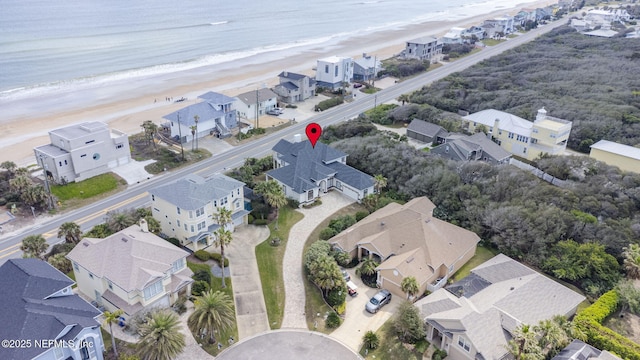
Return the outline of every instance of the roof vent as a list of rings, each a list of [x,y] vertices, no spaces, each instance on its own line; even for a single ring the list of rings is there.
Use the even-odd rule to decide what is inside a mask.
[[[510,290],[512,291],[516,288],[513,287],[511,287]]]
[[[383,222],[381,222],[380,225],[383,226],[386,224]]]
[[[126,237],[122,237],[121,240],[121,241],[125,243],[129,241],[128,240]]]
[[[90,246],[89,245],[89,243],[87,242],[83,242],[83,245],[86,247]]]

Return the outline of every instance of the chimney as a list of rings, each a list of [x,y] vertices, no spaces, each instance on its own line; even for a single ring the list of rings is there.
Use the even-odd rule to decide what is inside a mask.
[[[293,143],[297,143],[302,141],[301,134],[295,134],[293,137]]]
[[[149,232],[148,225],[147,221],[143,218],[141,218],[139,222],[139,226],[140,226],[142,232],[147,233]]]
[[[547,114],[547,111],[546,111],[543,106],[542,108],[538,110],[536,117],[536,121],[541,121],[545,119]]]

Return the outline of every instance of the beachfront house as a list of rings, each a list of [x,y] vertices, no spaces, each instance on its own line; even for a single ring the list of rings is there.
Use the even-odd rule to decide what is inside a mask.
[[[77,181],[81,181],[105,173],[118,166],[129,163],[131,156],[127,134],[114,129],[109,129],[105,123],[93,121],[73,125],[49,131],[50,144],[34,148],[34,152],[37,163],[41,166],[47,177],[57,183],[62,184]]]
[[[484,161],[493,164],[501,164],[508,163],[512,155],[502,148],[483,133],[479,132],[471,136],[460,134],[448,134],[443,143],[431,149],[430,153],[449,159],[456,161]]]
[[[608,165],[619,167],[621,170],[631,172],[640,173],[640,148],[622,144],[605,140],[601,140],[592,145],[589,156]]]
[[[215,92],[208,92],[198,97],[201,101],[164,116],[163,118],[168,120],[167,127],[170,128],[170,137],[182,143],[193,141],[196,137],[199,138],[209,135],[215,135],[222,138],[231,136],[231,130],[238,126],[236,110],[233,106],[235,99]]]
[[[316,92],[316,81],[308,76],[306,75],[283,71],[278,75],[279,79],[279,84],[274,87],[273,90],[278,96],[280,101],[288,104],[292,104],[303,101],[314,96]]]
[[[65,256],[72,262],[74,275],[78,285],[78,291],[109,311],[124,310],[121,320],[125,322],[135,316],[153,308],[166,308],[174,304],[180,296],[186,297],[190,296],[193,272],[187,267],[186,260],[188,252],[149,232],[146,222],[142,220],[140,224],[131,226],[103,239],[85,238]]]
[[[448,278],[461,268],[475,254],[477,243],[481,240],[477,234],[434,217],[433,212],[436,206],[426,197],[417,197],[403,205],[394,202],[376,211],[344,231],[330,239],[329,242],[335,250],[348,253],[352,259],[371,258],[380,264],[376,269],[378,287],[386,289],[403,298],[408,296],[402,291],[401,282],[405,277],[414,276],[418,283],[419,290],[415,295],[419,296],[427,290],[432,292],[446,284]]]
[[[401,55],[406,59],[430,60],[432,63],[437,61],[438,57],[442,52],[442,44],[434,37],[427,36],[425,37],[417,38],[406,42],[406,46]]]
[[[18,346],[0,346],[0,359],[77,360],[102,360],[105,349],[101,333],[100,324],[101,311],[84,300],[71,289],[75,282],[45,261],[29,258],[31,259],[9,259],[0,268],[0,301],[2,305],[2,325],[0,329],[0,336],[3,340],[12,338]]]
[[[481,132],[486,132],[491,135],[493,141],[512,154],[531,160],[535,159],[542,154],[557,155],[564,153],[572,125],[570,121],[548,116],[546,109],[542,108],[537,111],[536,119],[532,122],[508,113],[492,109],[484,110],[462,117],[467,129],[470,133]]]
[[[514,24],[514,17],[507,15],[499,17],[492,19],[485,20],[481,26],[484,30],[487,38],[496,38],[503,37],[514,32],[515,31]]]
[[[362,58],[356,59],[354,61],[353,81],[370,81],[374,79],[379,71],[383,70],[381,61],[377,59],[377,57],[373,56],[363,53]]]
[[[437,348],[447,351],[447,359],[456,360],[497,359],[510,359],[507,343],[516,335],[516,329],[523,324],[534,326],[543,320],[551,319],[557,315],[569,317],[575,314],[577,307],[586,298],[576,292],[500,253],[472,270],[470,274],[457,282],[435,291],[414,303],[419,310],[426,326],[427,340]]]
[[[334,90],[340,89],[351,83],[353,78],[354,63],[352,57],[343,57],[333,56],[326,58],[317,60],[316,76],[315,81],[316,79],[317,86]]]
[[[277,94],[270,89],[265,88],[255,90],[243,93],[236,96],[238,101],[234,102],[238,116],[245,119],[254,119],[258,116],[264,115],[269,111],[271,111],[276,108],[278,103]]]
[[[466,30],[465,28],[459,27],[453,27],[440,39],[443,44],[460,44],[464,42],[463,37],[463,35]]]
[[[274,169],[267,172],[266,176],[267,180],[275,180],[281,185],[286,196],[302,204],[310,204],[330,190],[335,190],[357,201],[361,201],[366,196],[374,193],[374,182],[373,177],[358,170],[346,165],[347,154],[319,142],[313,148],[308,140],[302,141],[299,134],[294,136],[294,143],[283,139],[273,147],[274,155]]]
[[[153,217],[161,223],[161,232],[164,236],[178,239],[182,245],[194,251],[206,248],[212,245],[215,239],[215,232],[220,226],[212,216],[217,213],[219,208],[226,208],[232,212],[232,224],[228,225],[228,230],[234,230],[236,226],[246,224],[249,212],[246,208],[243,188],[245,184],[222,174],[217,173],[205,178],[193,173],[173,183],[149,190]]]

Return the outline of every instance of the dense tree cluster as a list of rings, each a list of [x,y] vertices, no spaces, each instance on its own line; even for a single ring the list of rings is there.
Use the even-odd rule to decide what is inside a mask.
[[[484,61],[462,72],[453,74],[412,94],[410,98],[413,103],[429,104],[439,109],[454,112],[462,109],[473,112],[491,108],[508,112],[529,120],[534,119],[537,110],[544,106],[552,116],[573,121],[573,129],[567,146],[585,152],[589,152],[589,145],[603,139],[634,145],[640,142],[640,79],[637,75],[640,71],[640,43],[637,39],[588,37],[578,33],[567,25],[554,30],[534,41]]]
[[[388,179],[388,193],[403,200],[426,195],[437,205],[434,216],[474,231],[491,246],[510,256],[563,278],[585,289],[589,294],[597,295],[613,287],[621,275],[620,265],[625,248],[640,235],[640,175],[620,172],[617,168],[611,167],[587,157],[549,157],[539,160],[538,166],[548,171],[564,171],[569,185],[562,188],[547,183],[527,172],[508,165],[495,166],[481,162],[460,163],[446,160],[415,149],[405,143],[378,134],[373,136],[345,139],[334,142],[333,146],[349,154],[348,164],[368,173],[381,174]],[[585,260],[590,267],[578,269]],[[576,253],[572,256],[564,247],[569,247]],[[575,256],[586,256],[577,262]],[[556,261],[547,260],[555,257]]]

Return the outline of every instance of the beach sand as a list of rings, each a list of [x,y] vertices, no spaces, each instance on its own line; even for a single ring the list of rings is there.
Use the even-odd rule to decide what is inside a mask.
[[[523,8],[535,8],[557,3],[557,1],[540,0],[528,2],[482,15],[456,21],[439,21],[407,26],[396,30],[376,33],[360,37],[354,37],[330,47],[316,48],[294,56],[275,53],[243,59],[233,63],[222,64],[183,73],[175,73],[153,79],[136,79],[111,86],[108,91],[101,92],[100,88],[79,91],[75,93],[44,95],[40,98],[32,98],[2,105],[3,111],[0,115],[0,162],[10,160],[23,167],[34,162],[33,147],[49,143],[48,130],[85,121],[103,121],[113,128],[131,134],[141,131],[140,125],[146,120],[151,120],[159,124],[163,122],[163,116],[195,102],[198,95],[211,90],[233,96],[264,86],[273,87],[278,81],[277,75],[284,70],[312,75],[317,59],[333,55],[359,57],[364,53],[373,55],[380,59],[387,59],[403,50],[405,41],[424,36],[441,36],[454,26],[467,27],[480,24],[483,20],[506,14],[513,15]],[[186,97],[187,101],[177,103],[165,101],[167,97],[179,98]],[[118,86],[122,91],[114,91],[113,86]],[[265,63],[265,58],[271,59]]]

